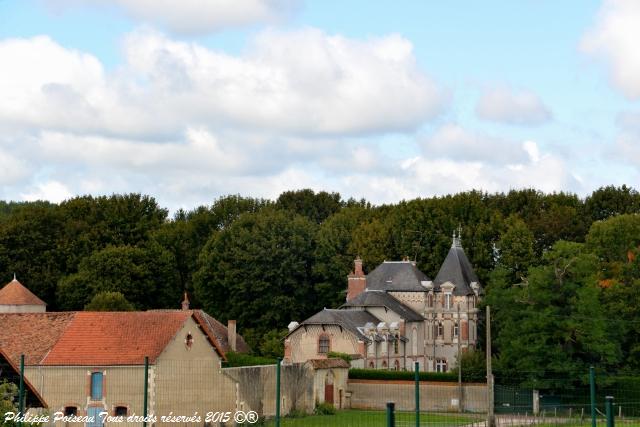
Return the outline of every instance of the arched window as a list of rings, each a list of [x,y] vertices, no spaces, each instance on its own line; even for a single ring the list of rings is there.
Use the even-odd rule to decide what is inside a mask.
[[[394,370],[399,371],[400,369],[400,362],[397,360],[395,360],[394,365]]]
[[[383,369],[387,369],[387,362],[385,361],[382,362],[382,367]]]
[[[369,363],[369,368],[374,369],[375,367],[374,363],[375,362],[371,361]]]
[[[328,335],[324,334],[321,334],[318,340],[318,353],[321,354],[327,354],[330,350],[330,339]]]

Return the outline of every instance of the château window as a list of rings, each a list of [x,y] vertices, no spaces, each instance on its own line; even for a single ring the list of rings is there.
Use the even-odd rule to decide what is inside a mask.
[[[436,359],[436,372],[447,372],[447,363],[446,359]]]
[[[455,322],[453,326],[453,337],[456,338],[458,337],[459,331],[459,327],[457,322]]]
[[[438,322],[437,327],[437,336],[438,338],[442,338],[444,334],[444,326],[442,322]]]
[[[399,335],[395,335],[394,344],[394,353],[397,354],[399,353],[399,344],[400,338],[399,340]]]
[[[330,350],[330,340],[328,336],[326,335],[322,335],[319,337],[318,346],[318,353],[321,354],[327,354]]]
[[[432,308],[434,305],[434,298],[433,294],[430,293],[427,298],[428,306],[428,307]]]
[[[451,293],[445,293],[444,296],[444,308],[448,310],[451,309],[452,297]]]

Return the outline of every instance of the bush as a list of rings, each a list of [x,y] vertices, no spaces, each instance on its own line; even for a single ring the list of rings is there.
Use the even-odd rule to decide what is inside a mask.
[[[352,356],[350,354],[331,351],[327,353],[327,357],[330,358],[339,358],[344,360],[348,363],[350,364],[352,360]]]
[[[317,404],[314,413],[317,415],[335,415],[336,411],[335,407],[331,404],[325,402]]]
[[[364,379],[387,380],[414,380],[415,376],[415,373],[411,371],[395,371],[371,369],[349,369],[349,379]],[[419,372],[419,377],[421,381],[457,382],[457,373],[453,372],[442,373],[432,372]]]
[[[276,364],[278,360],[270,358],[252,355],[242,353],[232,352],[226,352],[227,361],[223,363],[223,367],[233,367],[252,366],[269,365]]]

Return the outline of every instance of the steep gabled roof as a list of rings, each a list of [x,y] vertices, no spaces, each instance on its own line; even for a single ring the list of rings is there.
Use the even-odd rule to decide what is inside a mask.
[[[376,325],[381,321],[370,313],[365,311],[357,310],[324,309],[302,322],[295,330],[306,325],[337,325],[351,332],[364,341],[368,342],[370,340],[357,329],[364,327],[366,323],[370,322]],[[293,332],[292,330],[289,334]]]
[[[0,314],[0,344],[6,355],[10,357],[14,363],[19,363],[20,355],[25,354],[25,365],[38,365],[56,343],[75,316],[76,312],[58,312],[56,313],[22,313]]]
[[[46,303],[39,298],[18,281],[14,278],[13,280],[3,287],[0,291],[0,305],[37,305],[46,306]]]
[[[0,347],[0,383],[5,380],[6,380],[18,386],[20,382],[20,373],[19,368],[4,351]],[[42,397],[25,376],[24,381],[26,392],[26,407],[31,408],[35,407],[42,408],[47,408],[47,404]]]
[[[479,283],[478,279],[464,251],[457,241],[454,238],[454,243],[450,249],[434,281],[434,288],[439,290],[441,285],[447,282],[451,282],[455,287],[453,293],[459,296],[475,294],[470,285],[473,282]]]
[[[340,308],[359,307],[384,307],[394,312],[406,321],[421,321],[425,319],[422,316],[406,305],[391,295],[384,291],[368,290],[360,294],[340,307]]]
[[[427,281],[431,280],[410,261],[385,261],[366,276],[366,289],[371,290],[398,291],[424,291],[425,289],[421,284],[422,281]]]

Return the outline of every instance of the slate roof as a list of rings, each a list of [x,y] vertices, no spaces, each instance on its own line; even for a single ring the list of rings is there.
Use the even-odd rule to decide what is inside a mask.
[[[375,291],[369,290],[359,294],[359,295],[346,303],[340,308],[359,307],[384,307],[394,312],[407,321],[421,321],[425,319],[422,316],[406,305],[391,295],[384,291]]]
[[[424,291],[425,289],[421,284],[422,281],[427,281],[431,280],[410,261],[385,261],[366,276],[366,286],[368,290],[401,291]]]
[[[447,255],[434,281],[434,289],[439,290],[441,285],[446,282],[450,282],[455,285],[453,292],[456,296],[473,295],[474,293],[470,285],[473,281],[479,283],[478,279],[462,247],[458,245],[454,242]]]
[[[381,321],[370,313],[365,311],[358,310],[324,309],[304,321],[295,329],[289,333],[289,335],[299,328],[305,325],[327,325],[332,324],[340,326],[356,335],[358,338],[367,342],[370,340],[358,330],[358,327],[363,327],[368,321],[377,324]]]
[[[228,341],[228,330],[226,326],[202,310],[194,310],[194,316],[200,325],[205,329],[205,333],[212,334],[217,345],[223,354],[232,350]],[[236,352],[246,353],[250,352],[250,348],[244,339],[240,334],[236,334]]]
[[[19,366],[13,363],[10,357],[0,348],[0,383],[5,380],[19,386],[20,380],[20,375]],[[27,408],[31,408],[35,407],[40,408],[47,408],[47,404],[42,397],[25,376],[24,381],[26,392],[26,404]]]
[[[226,335],[228,328],[201,310],[159,310],[142,312],[77,312],[55,313],[20,313],[0,314],[0,345],[15,364],[19,359],[21,354],[25,354],[25,365],[71,366],[79,366],[142,365],[146,355],[152,364],[184,325],[188,318],[192,317],[200,326],[219,355],[223,358],[230,349]],[[249,348],[241,336],[237,334],[237,352],[247,352]]]
[[[18,281],[15,278],[1,289],[0,290],[0,305],[39,305],[46,306],[46,303],[39,298]]]
[[[57,313],[22,313],[0,314],[0,344],[7,356],[11,358],[14,363],[19,363],[20,355],[25,354],[25,365],[37,365],[53,347],[75,316],[76,312],[59,312]]]

